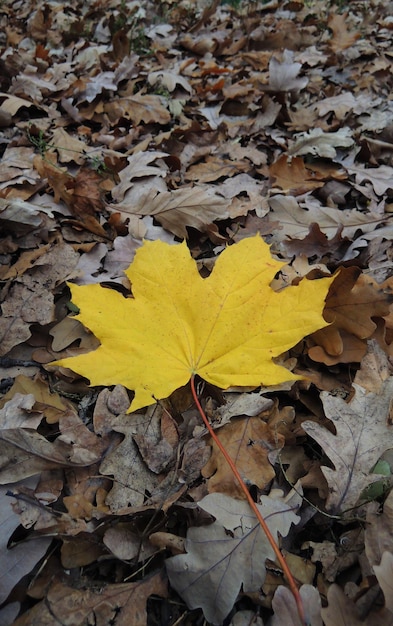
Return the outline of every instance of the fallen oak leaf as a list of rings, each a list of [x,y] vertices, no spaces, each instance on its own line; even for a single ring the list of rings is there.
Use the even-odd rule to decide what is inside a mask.
[[[384,451],[393,446],[393,432],[388,420],[389,409],[393,390],[393,376],[384,382],[379,393],[369,393],[354,382],[355,395],[349,403],[326,392],[320,393],[326,415],[333,423],[336,429],[336,435],[318,423],[308,420],[302,423],[302,427],[321,447],[334,465],[334,469],[324,465],[321,468],[329,486],[329,495],[325,505],[330,513],[343,514],[356,506],[363,491],[367,486],[380,479],[380,475],[371,472]]]
[[[366,351],[366,343],[362,341],[372,336],[377,327],[375,320],[388,315],[392,298],[391,294],[384,291],[372,278],[361,273],[359,268],[353,266],[341,269],[339,274],[330,288],[326,300],[324,312],[324,317],[331,324],[313,334],[311,338],[317,345],[310,348],[308,354],[313,360],[323,362],[329,365],[339,362],[354,362],[362,359]]]
[[[354,142],[350,129],[346,127],[334,132],[324,132],[321,128],[317,127],[306,132],[295,135],[295,140],[288,151],[288,155],[292,156],[311,155],[317,156],[334,160],[337,154],[336,147],[351,147]]]
[[[367,168],[359,164],[345,167],[350,174],[356,174],[356,181],[360,186],[366,181],[370,181],[377,195],[382,196],[392,187],[393,168],[391,166],[383,165],[377,167]]]
[[[277,454],[279,449],[283,447],[285,439],[261,419],[257,417],[249,417],[241,419],[235,419],[218,430],[217,436],[235,463],[244,481],[248,484],[253,484],[262,489],[274,478],[275,473],[269,458],[270,453]],[[208,493],[220,492],[238,498],[244,498],[243,491],[234,478],[229,466],[225,461],[213,439],[212,444],[212,455],[202,471],[202,475],[208,479]]]
[[[66,404],[58,394],[50,389],[47,383],[37,375],[34,379],[24,375],[18,375],[15,379],[13,385],[4,396],[0,399],[0,428],[6,428],[2,415],[8,401],[12,401],[12,404],[7,405],[10,407],[14,405],[15,397],[21,396],[32,395],[34,399],[32,408],[36,416],[41,413],[45,415],[47,423],[57,423],[60,415],[67,410]],[[28,414],[24,417],[30,418],[30,423],[17,423],[14,409],[10,415],[12,415],[12,422],[8,427],[33,427],[31,420],[32,415]],[[43,418],[41,414],[40,420]],[[37,424],[33,426],[37,427]]]
[[[329,290],[326,300],[324,315],[327,321],[344,330],[362,339],[370,337],[377,327],[372,318],[388,316],[389,312],[389,306],[392,300],[392,296],[384,291],[372,278],[361,273],[360,269],[356,267],[341,268],[342,269]]]
[[[137,252],[134,261],[126,272],[132,285],[134,298],[127,299],[114,290],[105,290],[97,284],[82,286],[70,285],[74,302],[81,311],[76,318],[93,331],[102,344],[94,352],[54,361],[52,365],[71,368],[87,378],[93,386],[120,384],[136,392],[129,411],[153,404],[156,398],[166,398],[196,375],[218,387],[270,385],[301,378],[271,360],[296,344],[306,335],[326,325],[322,312],[326,295],[333,278],[301,282],[278,293],[270,289],[270,282],[284,264],[272,258],[267,244],[257,235],[229,247],[220,255],[210,276],[205,279],[201,277],[185,243],[173,246],[158,241],[145,243]]]
[[[9,546],[9,541],[12,534],[20,523],[20,518],[13,510],[11,506],[12,502],[8,496],[9,486],[0,487],[0,550],[1,562],[8,565],[3,567],[0,576],[0,604],[5,601],[14,587],[35,567],[38,562],[45,554],[51,542],[51,538],[37,538],[33,541],[20,543],[11,548]]]
[[[104,205],[101,196],[100,184],[102,181],[101,177],[95,172],[86,168],[81,168],[77,175],[73,176],[49,161],[37,156],[34,160],[34,166],[41,176],[48,181],[49,186],[53,189],[56,203],[61,199],[67,206],[69,210],[76,220],[70,220],[70,222],[93,233],[102,237],[107,238],[107,234],[95,215],[103,211]]]
[[[142,122],[147,123],[168,124],[171,120],[171,116],[169,110],[164,106],[162,97],[154,94],[138,94],[119,98],[105,103],[104,110],[107,114],[112,124],[117,124],[122,117],[131,120],[133,124],[138,125]]]
[[[342,52],[344,50],[354,45],[355,42],[361,37],[361,33],[357,31],[349,31],[347,28],[347,23],[348,13],[340,14],[333,13],[329,16],[328,23],[328,27],[332,30],[333,35],[329,42],[329,46],[334,53]]]
[[[25,626],[36,623],[42,626],[48,626],[58,623],[68,626],[76,624],[91,624],[93,619],[98,624],[116,624],[116,626],[145,626],[147,622],[146,602],[152,594],[162,597],[167,597],[167,583],[160,572],[137,582],[103,585],[98,589],[91,588],[83,589],[75,588],[57,580],[50,584],[45,598],[24,614],[14,623],[18,626]]]
[[[280,584],[273,598],[272,605],[274,612],[271,622],[271,626],[301,626],[296,610],[296,605],[290,590]],[[321,609],[321,601],[319,592],[316,588],[309,584],[305,584],[301,586],[299,591],[305,608],[306,619],[306,623],[315,626],[322,626],[322,620],[320,615]]]
[[[370,213],[361,212],[354,209],[337,209],[323,206],[317,201],[308,196],[307,201],[299,204],[293,196],[285,196],[277,195],[269,198],[270,212],[269,216],[272,222],[279,222],[280,229],[276,228],[274,232],[274,240],[282,241],[288,238],[302,239],[309,234],[310,224],[317,223],[321,232],[328,236],[330,241],[335,237],[340,228],[342,237],[355,238],[356,231],[360,229],[363,233],[374,232],[377,226],[382,221],[380,217]]]
[[[291,91],[299,91],[303,89],[307,86],[309,79],[305,77],[299,77],[298,75],[302,67],[301,63],[294,62],[294,51],[285,49],[283,53],[281,61],[272,55],[269,65],[269,90],[278,92],[282,91],[286,92]]]
[[[393,614],[392,587],[393,561],[393,557],[392,553],[385,551],[382,556],[382,559],[379,565],[375,565],[373,569],[377,578],[385,598],[386,608]]]
[[[11,428],[5,424],[0,430],[1,453],[0,466],[0,484],[4,484],[37,474],[44,469],[49,469],[59,466],[69,466],[80,467],[92,465],[101,459],[103,449],[102,441],[87,428],[71,408],[62,412],[59,417],[59,427],[61,434],[52,443],[34,429],[34,417],[30,427],[17,425]],[[29,399],[33,394],[27,394],[24,398]],[[18,462],[14,461],[17,456]],[[21,393],[16,395],[21,397]]]
[[[340,588],[338,584],[334,584],[329,587],[327,595],[328,606],[321,609],[321,615],[325,626],[335,626],[339,624],[343,626],[393,626],[393,614],[385,607],[377,611],[373,610],[363,619],[359,610],[353,599],[345,595],[344,591]]]
[[[269,168],[270,177],[273,179],[274,185],[281,188],[283,192],[295,195],[300,195],[317,188],[321,187],[325,184],[321,176],[315,176],[310,170],[306,168],[304,161],[301,157],[294,157],[291,159],[285,154],[279,157]]]
[[[170,558],[165,562],[171,586],[184,598],[190,608],[201,607],[207,621],[215,625],[221,624],[232,608],[242,585],[244,593],[252,593],[260,589],[266,577],[265,560],[275,558],[272,548],[253,513],[247,503],[232,498],[223,494],[216,493],[207,495],[198,504],[201,508],[215,517],[216,521],[208,526],[192,527],[188,530],[185,546],[187,552]],[[281,497],[261,496],[261,503],[257,505],[260,510],[277,542],[279,532],[282,537],[287,535],[292,524],[297,524],[300,519],[295,512],[302,502],[301,495],[291,492],[285,499]]]
[[[111,193],[113,200],[119,203],[123,201],[127,191],[133,184],[134,178],[157,177],[165,177],[167,173],[167,169],[164,163],[158,164],[152,163],[169,155],[164,152],[138,152],[126,158],[129,164],[118,173],[119,183],[112,188]]]
[[[217,194],[203,188],[194,187],[158,192],[153,188],[136,200],[131,201],[126,197],[123,202],[113,206],[114,210],[119,210],[125,215],[153,216],[164,228],[180,238],[188,238],[187,226],[195,228],[202,232],[215,220],[225,220],[229,215],[228,209],[230,201]]]
[[[113,430],[122,434],[124,438],[118,446],[113,445],[100,466],[100,475],[117,477],[105,501],[113,513],[130,506],[141,506],[146,500],[146,491],[153,495],[157,487],[157,476],[149,468],[144,461],[134,440],[134,435],[138,434],[138,430],[143,432],[144,422],[143,417],[135,415],[133,421],[123,425],[113,426]]]

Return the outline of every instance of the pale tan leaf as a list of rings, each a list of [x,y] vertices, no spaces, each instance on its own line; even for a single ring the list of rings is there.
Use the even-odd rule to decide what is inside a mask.
[[[382,559],[380,565],[374,565],[374,571],[384,595],[385,599],[385,605],[387,609],[393,613],[393,554],[389,552],[383,552]]]
[[[206,188],[193,187],[158,193],[153,190],[141,197],[139,202],[127,207],[127,199],[118,208],[125,213],[154,216],[164,228],[180,238],[187,238],[188,234],[186,229],[187,225],[203,232],[206,226],[210,225],[215,220],[225,220],[228,216],[228,209],[230,202]]]
[[[267,558],[274,559],[274,552],[248,504],[225,495],[217,493],[208,495],[198,503],[200,507],[215,517],[216,521],[208,526],[188,528],[186,547],[187,553],[178,555],[167,560],[166,565],[171,584],[184,599],[190,608],[201,607],[207,620],[215,625],[221,624],[231,609],[242,586],[245,593],[256,592],[264,582],[266,574],[264,563]],[[299,519],[295,512],[301,502],[301,495],[289,504],[288,499],[294,494],[290,494],[286,499],[262,496],[259,508],[276,540],[279,534],[286,537],[292,524],[298,523]]]
[[[115,526],[111,527],[106,530],[103,538],[103,542],[113,555],[123,561],[134,559],[138,556],[138,562],[145,560],[150,557],[157,549],[146,540],[142,540],[140,536],[135,533],[135,525],[132,523],[120,523]]]
[[[164,98],[153,94],[135,94],[135,95],[119,98],[106,103],[104,107],[112,123],[117,123],[122,116],[130,120],[136,125],[140,124],[142,121],[147,124],[150,123],[167,124],[171,119],[170,113],[164,104],[165,102]]]
[[[303,626],[300,620],[294,596],[288,588],[280,585],[273,597],[272,606],[274,613],[271,622],[271,626]],[[301,586],[299,590],[303,605],[307,626],[322,626],[321,609],[321,600],[320,595],[317,589],[311,585],[307,584]]]
[[[372,611],[367,615],[366,619],[361,619],[360,613],[352,600],[346,596],[342,590],[337,584],[332,584],[329,589],[327,595],[328,605],[326,608],[322,608],[321,613],[325,626],[393,626],[393,614],[385,608],[377,612]]]
[[[338,397],[322,392],[321,397],[326,415],[333,423],[336,429],[336,435],[316,422],[308,421],[303,422],[302,426],[306,433],[316,440],[333,463],[334,469],[322,465],[322,470],[329,484],[329,495],[326,505],[329,511],[342,513],[356,505],[363,490],[381,477],[377,474],[371,474],[374,467],[383,452],[388,448],[393,447],[393,427],[387,422],[393,387],[393,376],[384,383],[379,394],[367,392],[354,383],[355,395],[349,403]]]
[[[111,192],[113,199],[120,203],[123,200],[126,192],[132,185],[133,179],[138,178],[152,176],[160,176],[165,177],[167,173],[167,167],[162,163],[158,164],[154,164],[154,162],[168,155],[164,152],[152,151],[154,152],[138,152],[128,157],[128,166],[127,166],[119,172],[119,176],[120,182],[114,186]]]
[[[302,67],[301,63],[294,62],[294,52],[290,50],[284,50],[282,60],[279,60],[273,55],[269,64],[269,88],[273,91],[298,91],[305,88],[309,82],[307,77],[299,77],[298,75]]]
[[[296,135],[295,140],[288,151],[288,155],[312,155],[324,158],[334,159],[337,153],[335,148],[342,147],[350,147],[354,144],[354,140],[352,136],[352,132],[347,126],[335,132],[325,132],[319,127],[311,129],[307,132]]]
[[[326,98],[316,103],[316,107],[320,116],[324,116],[331,111],[333,111],[336,117],[341,120],[344,119],[347,113],[355,108],[357,102],[355,97],[352,92],[343,92],[338,95]]]
[[[1,109],[6,112],[12,115],[12,116],[16,114],[22,106],[23,107],[29,108],[32,106],[37,106],[34,103],[28,100],[20,98],[16,96],[2,92],[1,91],[0,97],[5,97],[5,99],[1,105]]]
[[[167,71],[161,68],[160,70],[149,73],[148,77],[148,81],[150,85],[156,85],[157,83],[168,89],[169,92],[173,92],[178,85],[186,91],[191,94],[192,92],[192,88],[188,80],[177,72],[173,71]]]
[[[144,503],[146,491],[152,493],[158,482],[157,476],[150,471],[141,457],[133,436],[139,432],[143,434],[149,422],[139,415],[134,415],[132,422],[121,425],[112,426],[114,430],[125,435],[123,440],[116,448],[114,440],[113,448],[105,458],[100,467],[100,473],[104,475],[112,475],[117,478],[107,498],[106,502],[113,512],[131,506],[139,506]]]
[[[393,523],[393,491],[390,491],[384,503],[382,513],[378,503],[369,503],[367,510],[367,522],[365,532],[365,545],[366,555],[370,564],[374,566],[379,564],[385,551],[393,552],[393,537],[392,533]]]
[[[0,429],[16,428],[20,427],[29,428],[37,428],[43,418],[41,413],[31,411],[35,403],[35,399],[33,394],[27,394],[15,393],[12,398],[6,402],[4,406],[0,411]]]
[[[52,138],[53,147],[58,152],[60,163],[66,163],[73,162],[79,164],[84,163],[86,158],[85,154],[87,149],[87,144],[72,136],[62,128],[56,128],[53,133]]]
[[[337,53],[350,47],[361,37],[361,32],[357,31],[348,30],[347,23],[348,13],[339,13],[341,14],[331,13],[328,20],[328,27],[332,30],[333,36],[330,41],[329,44],[333,52]]]
[[[309,232],[309,226],[313,223],[318,223],[320,230],[330,238],[335,236],[339,227],[343,226],[342,237],[352,238],[359,228],[364,232],[374,231],[376,227],[384,218],[374,214],[361,212],[354,209],[346,209],[342,210],[322,206],[317,200],[310,197],[303,203],[299,204],[293,196],[275,196],[269,199],[271,209],[270,220],[279,222],[280,228],[275,231],[274,236],[276,240],[281,241],[288,237],[295,238],[305,238]]]
[[[356,174],[356,181],[360,184],[364,183],[364,181],[370,181],[373,186],[375,193],[380,196],[383,196],[388,190],[393,188],[393,167],[386,165],[381,165],[378,167],[366,167],[363,165],[358,164],[356,165],[346,166],[347,172]]]
[[[21,580],[25,576],[34,568],[37,563],[45,554],[51,542],[51,538],[41,538],[30,541],[20,543],[12,548],[8,548],[8,543],[11,536],[20,523],[19,515],[13,512],[11,505],[12,501],[10,497],[6,495],[8,487],[0,487],[0,561],[3,565],[0,572],[0,605],[4,602],[12,590]]]

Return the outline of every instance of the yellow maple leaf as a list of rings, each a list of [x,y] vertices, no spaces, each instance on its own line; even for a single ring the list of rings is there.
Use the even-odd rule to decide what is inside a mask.
[[[125,298],[116,291],[103,288],[96,284],[84,286],[71,285],[72,300],[80,309],[77,319],[94,333],[101,343],[95,351],[57,361],[52,364],[69,368],[89,379],[92,386],[122,384],[136,393],[129,410],[135,410],[153,403],[157,399],[168,397],[173,391],[187,383],[194,373],[217,387],[270,385],[301,378],[271,360],[296,344],[305,336],[327,325],[322,315],[325,300],[332,278],[309,281],[305,280],[280,292],[271,290],[270,282],[284,264],[272,258],[268,246],[258,234],[229,247],[220,255],[210,276],[205,279],[201,277],[185,243],[172,246],[159,241],[143,243],[126,273],[132,285],[133,298]]]

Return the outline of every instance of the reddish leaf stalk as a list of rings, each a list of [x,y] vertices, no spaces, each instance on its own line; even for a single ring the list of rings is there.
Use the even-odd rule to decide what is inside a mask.
[[[191,381],[191,390],[196,406],[209,433],[223,455],[246,497],[249,504],[272,547],[295,599],[300,620],[303,625],[307,626],[303,604],[298,588],[284,557],[281,552],[265,520],[259,510],[233,461],[215,433],[199,401],[195,387],[195,378],[192,374]]]

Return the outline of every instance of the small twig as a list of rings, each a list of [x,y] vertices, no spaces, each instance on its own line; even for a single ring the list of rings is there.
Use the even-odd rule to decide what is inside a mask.
[[[195,387],[195,378],[192,374],[191,381],[191,390],[196,406],[209,433],[220,450],[231,469],[247,499],[249,504],[266,536],[276,556],[295,599],[300,620],[303,625],[307,626],[303,604],[298,588],[284,557],[281,552],[267,524],[247,488],[240,474],[233,461],[215,433],[199,401]]]

